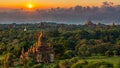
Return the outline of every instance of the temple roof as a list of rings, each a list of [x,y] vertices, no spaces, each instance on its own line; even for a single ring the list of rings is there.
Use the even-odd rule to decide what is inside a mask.
[[[38,46],[41,46],[46,44],[46,42],[44,41],[46,41],[45,38],[45,37],[42,31],[39,33],[38,40]]]

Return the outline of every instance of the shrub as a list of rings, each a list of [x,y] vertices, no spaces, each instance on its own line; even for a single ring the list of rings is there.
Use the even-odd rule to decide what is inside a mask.
[[[16,68],[23,68],[23,64],[17,64],[13,66]]]
[[[64,60],[60,62],[59,65],[60,68],[67,68],[71,65],[68,64],[70,64],[68,60]]]
[[[70,59],[69,62],[71,62],[73,64],[79,61],[80,58],[78,57],[74,57]]]
[[[113,64],[103,61],[93,61],[89,62],[89,64],[85,67],[88,68],[113,68]]]
[[[31,67],[33,68],[43,68],[43,65],[41,64],[35,64],[35,65]]]
[[[115,68],[120,68],[120,62],[118,62]]]
[[[107,65],[102,65],[98,68],[108,68]]]
[[[29,57],[27,60],[27,64],[24,66],[28,67],[33,66],[35,64],[34,59]]]
[[[89,63],[87,61],[81,60],[71,66],[71,68],[83,68]]]
[[[111,51],[106,51],[105,54],[105,56],[109,56],[107,57],[111,56]]]
[[[74,55],[74,51],[70,50],[67,50],[64,54],[64,58],[67,59],[72,58]]]

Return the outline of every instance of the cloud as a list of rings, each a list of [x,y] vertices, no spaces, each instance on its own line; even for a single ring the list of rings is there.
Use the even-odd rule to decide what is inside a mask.
[[[7,10],[3,12],[1,10],[0,15],[0,21],[2,22],[7,21],[16,22],[20,21],[18,22],[32,22],[47,21],[65,22],[72,23],[78,23],[83,22],[89,19],[95,21],[105,23],[109,23],[113,22],[113,21],[118,23],[119,21],[120,23],[120,5],[115,5],[111,2],[109,2],[105,1],[101,7],[96,7],[98,6],[91,7],[87,6],[85,7],[77,5],[78,6],[67,8],[63,8],[57,7],[59,8],[53,8],[45,10],[37,9],[33,12],[29,12],[25,11],[22,9],[15,9]]]

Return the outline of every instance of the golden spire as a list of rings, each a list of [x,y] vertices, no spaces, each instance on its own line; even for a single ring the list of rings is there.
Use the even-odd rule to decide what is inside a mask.
[[[45,37],[43,36],[43,32],[41,31],[38,38],[38,46],[44,45],[45,43]]]

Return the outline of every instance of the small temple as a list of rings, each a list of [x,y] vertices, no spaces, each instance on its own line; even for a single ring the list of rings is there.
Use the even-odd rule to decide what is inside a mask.
[[[114,22],[111,24],[111,27],[115,27],[116,26]]]
[[[53,47],[48,45],[46,42],[46,38],[44,34],[42,33],[44,32],[40,32],[39,36],[38,37],[38,41],[36,45],[35,43],[35,45],[30,47],[26,53],[23,48],[20,56],[20,63],[24,64],[25,62],[26,64],[26,60],[29,60],[27,59],[32,58],[33,59],[35,63],[45,63],[43,64],[49,63],[53,63],[54,61],[54,52]]]
[[[96,25],[90,20],[86,20],[88,21],[84,24],[87,25]]]
[[[25,33],[27,30],[26,26],[24,29]]]

